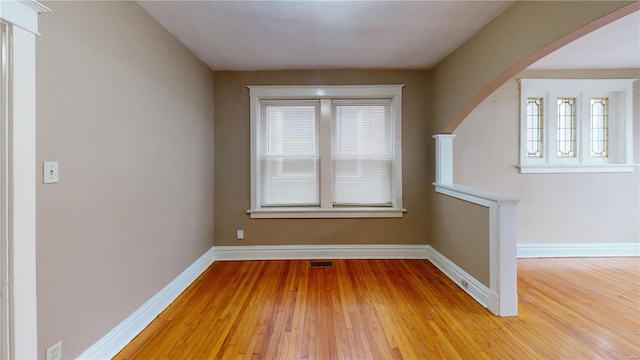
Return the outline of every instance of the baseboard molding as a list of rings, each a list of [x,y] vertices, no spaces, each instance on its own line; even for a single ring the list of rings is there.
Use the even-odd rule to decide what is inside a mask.
[[[159,292],[128,317],[81,354],[77,359],[111,359],[116,355],[163,311],[199,276],[215,261],[252,260],[293,260],[316,259],[425,259],[431,262],[456,284],[486,308],[498,297],[485,286],[429,245],[277,245],[273,246],[214,246]],[[467,283],[466,287],[462,285],[463,278]]]
[[[194,281],[214,262],[214,249],[213,247],[203,255],[154,296],[128,317],[80,355],[77,359],[111,359],[119,352],[164,310]]]
[[[640,257],[640,243],[533,243],[531,244],[518,244],[517,249],[517,258],[534,258],[557,257]]]
[[[427,245],[274,245],[272,246],[215,246],[215,261],[262,260],[294,260],[317,259],[427,259]]]
[[[476,279],[432,247],[427,245],[427,259],[433,264],[463,290],[467,293],[479,303],[486,308],[492,308],[497,301],[497,294],[493,293],[490,289]],[[463,280],[466,281],[467,285],[463,286]]]

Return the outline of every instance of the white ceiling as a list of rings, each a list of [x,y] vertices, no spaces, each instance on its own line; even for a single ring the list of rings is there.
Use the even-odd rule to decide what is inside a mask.
[[[340,68],[376,68],[429,69],[463,43],[508,7],[514,1],[486,1],[482,0],[460,1],[309,1],[137,1],[144,9],[213,70],[335,69]],[[636,12],[579,39],[533,64],[530,69],[640,68],[640,12]]]
[[[326,69],[345,68],[395,68],[428,69],[462,44],[509,6],[513,1],[450,1],[138,1],[140,5],[171,33],[214,70]]]
[[[548,69],[599,69],[608,68],[612,69],[625,68],[640,68],[640,11],[626,16],[578,39],[533,64],[528,68],[537,70]]]

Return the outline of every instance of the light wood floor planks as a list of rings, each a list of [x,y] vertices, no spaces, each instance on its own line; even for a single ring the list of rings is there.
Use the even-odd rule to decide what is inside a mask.
[[[308,261],[216,262],[139,336],[118,355],[115,359],[626,359],[640,359],[640,258],[591,258],[587,259],[522,259],[518,261],[519,316],[512,318],[495,317],[468,296],[426,260],[336,260],[334,268],[308,269]]]

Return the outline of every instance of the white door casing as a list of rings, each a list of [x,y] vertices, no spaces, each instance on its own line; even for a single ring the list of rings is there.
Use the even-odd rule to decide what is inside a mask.
[[[2,196],[3,219],[5,223],[2,229],[9,251],[3,262],[4,273],[8,274],[6,288],[3,288],[3,298],[7,311],[3,319],[8,325],[3,333],[3,350],[2,357],[33,359],[38,358],[37,347],[36,257],[35,216],[36,212],[35,201],[36,168],[35,157],[35,97],[36,93],[35,72],[35,37],[38,33],[37,19],[39,13],[50,10],[36,1],[24,0],[1,0],[0,5],[0,20],[6,24],[5,29],[9,40],[3,52],[12,56],[6,59],[7,65],[2,81],[8,85],[3,89],[5,130],[1,140],[4,172]]]

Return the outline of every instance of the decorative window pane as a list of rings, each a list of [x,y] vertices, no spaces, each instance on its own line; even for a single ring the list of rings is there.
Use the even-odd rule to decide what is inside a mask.
[[[567,158],[576,158],[576,98],[561,97],[557,99],[557,156]]]
[[[607,172],[634,172],[633,113],[633,91],[635,79],[520,79],[520,118],[519,165],[521,173],[584,173]]]
[[[539,97],[531,97],[527,99],[526,115],[527,127],[527,136],[526,143],[527,157],[532,158],[542,158],[542,141],[543,132],[542,134],[543,122],[543,98]]]
[[[318,138],[319,116],[319,101],[263,101],[261,105],[261,150],[259,154],[261,181],[261,205],[266,207],[273,206],[319,206],[319,143]]]
[[[391,100],[387,99],[379,100],[336,100],[332,101],[333,109],[332,143],[333,169],[333,205],[338,206],[392,206],[392,135]]]
[[[594,157],[604,158],[608,157],[608,132],[609,110],[608,106],[609,102],[609,98],[591,98],[590,103],[590,142],[591,156]]]

